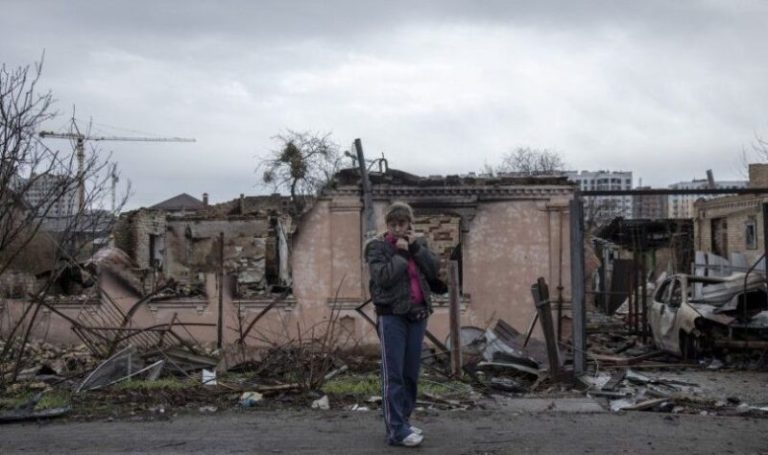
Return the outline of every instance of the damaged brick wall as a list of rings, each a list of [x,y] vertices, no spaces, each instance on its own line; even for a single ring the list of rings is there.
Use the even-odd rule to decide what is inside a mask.
[[[386,206],[396,199],[411,203],[416,216],[414,230],[423,233],[445,262],[460,244],[455,258],[461,261],[460,272],[462,283],[462,325],[487,327],[502,318],[522,333],[526,330],[535,311],[529,289],[539,276],[545,277],[554,290],[559,283],[563,286],[566,315],[570,298],[568,215],[568,200],[573,196],[573,188],[565,182],[509,179],[504,181],[475,178],[423,178],[407,175],[402,183],[397,172],[373,181],[374,211],[378,225],[377,232],[384,232],[383,214]],[[347,187],[342,182],[324,195],[302,221],[294,244],[293,267],[297,308],[293,314],[301,321],[323,321],[332,309],[339,309],[347,330],[355,332],[362,343],[376,343],[376,332],[354,309],[368,298],[366,267],[362,261],[360,192],[353,174]],[[429,323],[430,330],[440,338],[447,336],[448,311],[446,302],[440,301]]]
[[[454,214],[441,214],[433,215],[415,216],[414,231],[424,235],[427,239],[430,248],[440,256],[440,277],[447,279],[451,256],[457,253],[456,249],[459,245],[461,241],[461,217]]]
[[[12,298],[16,299],[21,298],[25,298],[37,289],[37,280],[34,275],[24,272],[12,270],[8,270],[1,275],[0,276],[0,298]]]
[[[150,257],[150,235],[161,237],[165,236],[167,225],[165,212],[142,209],[128,213],[121,216],[114,230],[113,234],[116,246],[127,253],[141,268],[151,268]]]
[[[697,251],[715,252],[713,238],[717,234],[717,243],[721,249],[724,245],[726,253],[743,253],[750,263],[756,261],[763,252],[763,229],[762,204],[768,201],[768,197],[753,195],[742,195],[722,197],[696,203],[696,216],[694,220],[695,238],[694,244]],[[749,239],[748,230],[752,230],[753,239]]]

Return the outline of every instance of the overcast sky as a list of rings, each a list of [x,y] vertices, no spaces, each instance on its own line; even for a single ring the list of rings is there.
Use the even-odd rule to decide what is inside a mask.
[[[717,180],[744,178],[739,153],[759,136],[768,137],[768,0],[652,1],[382,1],[344,0],[308,1],[68,1],[0,0],[0,61],[11,66],[33,63],[46,51],[42,87],[53,91],[61,115],[48,126],[56,131],[65,128],[74,105],[80,122],[94,121],[93,133],[102,135],[195,137],[196,144],[102,142],[98,146],[118,161],[122,175],[134,183],[130,208],[154,204],[184,191],[200,198],[207,191],[213,203],[270,190],[258,185],[257,158],[277,146],[271,137],[287,129],[327,132],[346,149],[359,136],[369,157],[385,155],[391,167],[422,175],[466,173],[499,164],[504,153],[522,145],[559,151],[571,169],[632,170],[636,182],[658,186],[702,177],[712,168]],[[49,146],[65,149],[66,144],[50,139]]]

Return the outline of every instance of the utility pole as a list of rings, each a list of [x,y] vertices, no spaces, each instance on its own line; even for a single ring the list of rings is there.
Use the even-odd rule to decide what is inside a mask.
[[[363,205],[364,217],[363,230],[363,241],[375,236],[376,230],[376,224],[373,209],[372,192],[371,185],[368,174],[361,141],[358,137],[354,140],[354,144],[356,151],[358,164],[361,174],[363,193]]]

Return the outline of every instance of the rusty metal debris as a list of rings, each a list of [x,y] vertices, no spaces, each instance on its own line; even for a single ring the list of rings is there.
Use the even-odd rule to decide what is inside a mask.
[[[18,408],[10,411],[0,413],[0,424],[24,421],[31,421],[54,418],[63,416],[71,412],[71,407],[69,406],[39,410],[35,410],[34,406],[39,398],[39,394],[36,401],[34,398],[30,401],[22,405]]]
[[[140,370],[144,367],[133,346],[129,346],[115,354],[103,362],[87,376],[77,388],[76,392],[96,389],[113,383],[124,377],[129,376],[134,372]]]

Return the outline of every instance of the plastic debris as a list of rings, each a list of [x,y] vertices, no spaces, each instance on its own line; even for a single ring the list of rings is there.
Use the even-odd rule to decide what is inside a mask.
[[[263,400],[263,396],[260,392],[250,391],[249,392],[245,392],[241,395],[240,400],[240,405],[244,407],[252,407],[259,402]]]
[[[325,395],[322,397],[314,401],[311,406],[313,410],[314,409],[329,410],[330,406],[329,399],[327,395]]]

